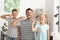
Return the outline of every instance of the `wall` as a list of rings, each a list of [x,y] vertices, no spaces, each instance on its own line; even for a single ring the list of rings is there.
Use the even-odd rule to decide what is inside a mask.
[[[20,13],[21,15],[25,15],[25,10],[28,8],[32,8],[33,10],[37,9],[41,9],[41,8],[45,10],[46,10],[46,1],[44,0],[20,0]]]
[[[54,0],[54,15],[58,13],[57,5],[58,7],[59,5],[59,0]],[[58,22],[58,16],[56,19],[54,16],[54,29],[57,29],[54,31],[60,31],[58,29],[58,25],[56,25],[57,20]]]
[[[3,4],[4,0],[0,0],[0,16],[3,12],[4,14],[4,2]],[[1,40],[1,29],[2,31],[1,27],[3,23],[1,19],[0,20],[0,40]]]
[[[0,15],[4,13],[4,0],[0,0]]]
[[[53,32],[53,24],[54,20],[53,22],[54,18],[53,20],[54,15],[53,17],[54,11],[54,0],[46,0],[46,9],[48,17],[48,21],[50,28],[50,32]]]

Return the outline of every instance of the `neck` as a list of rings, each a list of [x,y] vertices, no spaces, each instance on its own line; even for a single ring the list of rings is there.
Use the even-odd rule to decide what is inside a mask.
[[[46,23],[44,22],[40,22],[41,25],[44,25]]]
[[[13,17],[13,19],[16,19],[16,17]]]
[[[30,21],[32,20],[32,18],[27,19],[29,18],[26,19]]]

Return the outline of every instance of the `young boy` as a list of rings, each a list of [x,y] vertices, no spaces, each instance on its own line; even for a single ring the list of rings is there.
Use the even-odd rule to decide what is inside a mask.
[[[17,25],[14,23],[13,22],[18,19],[17,18],[18,13],[17,9],[13,9],[12,12],[12,14],[10,14],[2,15],[1,18],[6,19],[8,22],[8,31],[7,29],[8,33],[8,40],[17,40],[18,34],[18,27],[14,25]]]

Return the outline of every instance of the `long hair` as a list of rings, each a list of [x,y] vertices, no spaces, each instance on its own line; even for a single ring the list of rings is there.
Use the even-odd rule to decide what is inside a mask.
[[[48,24],[48,20],[47,13],[45,11],[41,11],[39,17],[40,19],[41,15],[44,15],[46,19],[46,22],[44,22]]]

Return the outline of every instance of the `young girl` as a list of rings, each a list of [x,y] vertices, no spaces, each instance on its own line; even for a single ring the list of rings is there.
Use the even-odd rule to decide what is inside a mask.
[[[34,25],[35,24],[35,21],[33,20],[33,23],[32,23],[32,31],[36,31],[38,32],[36,36],[36,40],[50,40],[50,35],[49,35],[49,27],[48,24],[46,24],[46,20],[47,20],[46,15],[44,13],[40,14],[39,19],[40,19],[40,23],[36,23],[36,25]],[[34,27],[35,26],[35,27]]]

